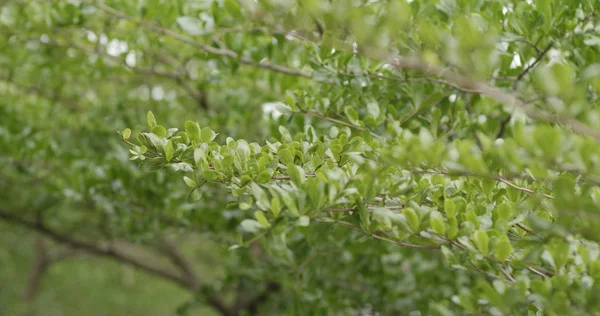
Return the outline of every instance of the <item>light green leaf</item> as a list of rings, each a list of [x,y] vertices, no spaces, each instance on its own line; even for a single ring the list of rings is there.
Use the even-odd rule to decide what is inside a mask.
[[[489,252],[489,238],[486,232],[482,230],[478,230],[473,233],[472,238],[473,241],[478,250],[485,256],[487,256]]]
[[[130,138],[131,134],[131,129],[127,128],[125,128],[122,132],[122,136],[123,140],[128,140]]]
[[[205,143],[209,143],[210,142],[216,137],[216,133],[211,129],[208,127],[203,127],[201,131],[201,141]]]
[[[200,128],[199,128],[198,124],[192,121],[186,121],[185,124],[185,128],[186,132],[192,141],[200,142],[201,138]]]
[[[255,217],[262,226],[266,228],[270,227],[271,225],[266,218],[263,212],[261,211],[257,211],[254,213]]]
[[[310,218],[307,216],[300,216],[297,221],[296,224],[296,225],[301,227],[305,227],[309,226],[310,222]]]
[[[183,179],[186,185],[191,188],[195,188],[197,187],[197,183],[193,180],[190,178],[186,176],[184,176]]]
[[[259,231],[263,228],[262,224],[255,220],[249,219],[245,219],[240,223],[240,227],[242,231],[249,233],[255,233]]]
[[[167,161],[168,162],[172,160],[173,156],[173,144],[171,140],[169,140],[166,145],[165,148],[165,157]]]
[[[409,226],[413,231],[414,232],[418,232],[419,230],[420,224],[420,220],[416,212],[411,208],[403,208],[402,213],[406,218],[407,222]]]
[[[147,123],[151,128],[157,125],[156,119],[151,111],[148,111],[147,116]]]
[[[501,261],[505,261],[512,253],[513,249],[512,245],[507,236],[501,236],[495,245],[495,255],[497,259]]]

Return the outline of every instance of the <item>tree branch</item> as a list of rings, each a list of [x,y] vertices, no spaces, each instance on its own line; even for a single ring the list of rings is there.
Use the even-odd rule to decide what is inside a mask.
[[[34,246],[34,262],[31,268],[31,271],[24,290],[23,297],[24,302],[30,302],[36,295],[38,293],[41,281],[50,263],[44,241],[43,237],[40,235],[36,240]]]
[[[542,51],[536,50],[538,51],[538,55],[534,62],[530,64],[519,73],[516,78],[512,86],[512,89],[515,90],[519,81],[532,69],[539,63],[546,53],[550,50],[553,45],[553,42],[550,42]]]
[[[196,289],[200,288],[200,282],[198,277],[191,264],[184,257],[173,243],[165,237],[160,238],[161,245],[161,249],[169,258],[173,264],[179,267],[192,286]]]
[[[154,275],[173,282],[186,289],[191,290],[198,290],[197,285],[186,277],[182,277],[164,268],[154,266],[146,262],[123,253],[109,247],[102,247],[96,244],[77,240],[59,233],[47,227],[41,222],[36,223],[22,218],[5,209],[0,208],[0,219],[17,224],[31,230],[36,231],[57,242],[67,245],[72,248],[82,250],[94,255],[107,258],[127,264]],[[208,299],[208,303],[223,315],[230,316],[238,315],[230,308],[222,301],[220,297],[212,295]]]
[[[463,75],[445,67],[430,64],[417,57],[410,57],[397,55],[393,55],[383,52],[366,49],[360,50],[366,55],[389,63],[396,68],[417,70],[435,76],[439,77],[464,89],[472,90],[475,92],[495,100],[511,110],[515,109],[519,109],[530,117],[541,121],[558,123],[566,126],[570,128],[576,133],[594,138],[600,141],[600,129],[590,127],[575,119],[567,117],[559,117],[531,106],[514,95],[503,91],[498,88]]]

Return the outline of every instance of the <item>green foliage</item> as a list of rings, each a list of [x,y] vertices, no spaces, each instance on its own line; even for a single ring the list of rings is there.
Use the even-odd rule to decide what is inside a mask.
[[[220,277],[196,277],[173,251],[162,251],[181,271],[170,279],[195,295],[178,309],[184,313],[206,304],[222,314],[399,314],[414,311],[429,315],[600,315],[600,135],[598,27],[600,1],[539,1],[220,1],[159,3],[155,1],[54,1],[17,2],[0,5],[1,89],[6,96],[0,103],[0,201],[0,219],[36,230],[61,245],[73,247],[73,240],[94,243],[84,250],[120,261],[124,259],[93,247],[118,240],[160,250],[165,234],[212,239]],[[187,256],[200,262],[207,257],[198,251]],[[138,265],[141,270],[160,275],[154,269]]]

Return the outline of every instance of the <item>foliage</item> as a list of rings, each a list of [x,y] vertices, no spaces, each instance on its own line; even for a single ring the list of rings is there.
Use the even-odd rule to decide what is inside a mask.
[[[600,315],[600,143],[598,92],[600,88],[600,28],[599,1],[531,0],[527,1],[442,0],[438,1],[173,1],[58,1],[3,4],[0,18],[3,101],[0,108],[1,194],[0,218],[32,230],[55,242],[51,248],[65,247],[116,260],[173,282],[195,295],[177,310],[183,314],[204,303],[223,315],[256,314],[399,314],[586,315]],[[221,271],[216,279],[197,273],[194,263],[211,257]],[[179,251],[184,240],[211,240],[216,246],[202,249],[195,243],[185,258]],[[158,250],[172,265],[161,269],[148,256]],[[146,252],[138,257],[132,247]]]

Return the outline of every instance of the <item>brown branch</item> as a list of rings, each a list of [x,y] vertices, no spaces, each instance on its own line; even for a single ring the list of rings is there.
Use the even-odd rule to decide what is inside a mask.
[[[199,289],[201,284],[197,275],[192,266],[173,243],[165,237],[160,239],[163,252],[167,255],[173,264],[180,268],[184,275],[189,281],[191,285],[194,289]]]
[[[5,209],[0,209],[0,219],[17,224],[31,230],[34,230],[59,243],[64,244],[72,248],[84,251],[97,256],[104,257],[127,264],[151,274],[173,282],[186,289],[191,290],[197,290],[196,285],[188,279],[180,276],[166,269],[152,265],[142,260],[133,257],[109,247],[103,247],[93,243],[77,240],[59,233],[47,227],[41,222],[36,223],[22,218]],[[219,297],[213,295],[208,298],[208,303],[222,314],[228,316],[232,316],[236,315]]]
[[[45,245],[45,242],[42,236],[38,236],[35,242],[34,247],[34,261],[24,290],[23,297],[24,302],[30,302],[36,295],[39,291],[41,281],[50,263]]]

